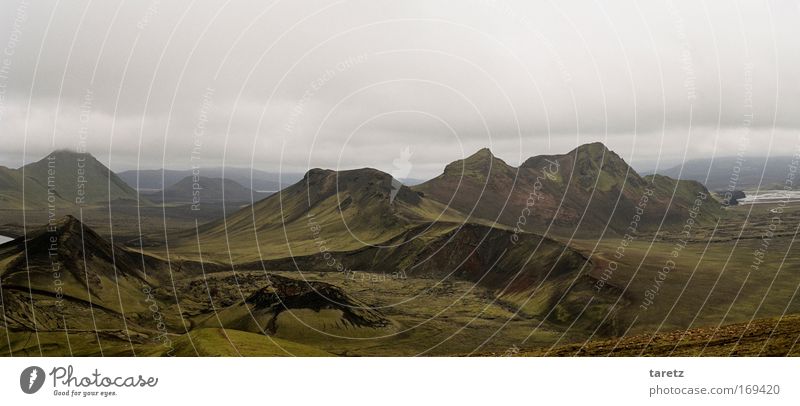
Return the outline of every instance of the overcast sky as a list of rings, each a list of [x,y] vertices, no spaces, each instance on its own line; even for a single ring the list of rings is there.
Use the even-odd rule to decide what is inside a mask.
[[[583,142],[602,141],[640,170],[673,165],[685,158],[737,155],[788,155],[798,148],[800,125],[800,7],[798,1],[529,1],[476,0],[312,1],[37,1],[29,3],[8,0],[0,4],[0,164],[12,167],[41,158],[54,148],[80,148],[83,137],[90,152],[115,169],[233,165],[299,172],[309,167],[346,168],[369,166],[391,172],[407,147],[412,177],[423,178],[438,174],[444,165],[486,146],[512,166],[533,155],[566,152]]]

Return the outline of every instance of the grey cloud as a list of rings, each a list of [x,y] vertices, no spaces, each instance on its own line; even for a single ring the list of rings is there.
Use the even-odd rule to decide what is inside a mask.
[[[8,68],[0,127],[5,146],[0,158],[9,167],[41,157],[55,147],[75,147],[81,126],[81,106],[89,89],[93,95],[89,125],[90,150],[117,169],[136,167],[188,167],[207,90],[214,89],[201,140],[203,165],[254,165],[262,169],[373,166],[388,171],[403,147],[414,149],[412,177],[434,176],[444,164],[486,146],[513,165],[535,154],[564,152],[581,143],[601,140],[639,167],[653,167],[687,158],[736,154],[743,127],[749,131],[748,155],[780,154],[798,143],[800,92],[800,51],[797,1],[774,1],[754,3],[707,2],[704,8],[689,0],[672,2],[506,1],[283,1],[240,1],[100,2],[32,2],[25,7],[26,20]],[[0,48],[7,43],[20,2],[0,3]]]

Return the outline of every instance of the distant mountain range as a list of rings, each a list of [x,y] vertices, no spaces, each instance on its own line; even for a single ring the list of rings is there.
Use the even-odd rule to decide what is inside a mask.
[[[149,192],[140,192],[144,196],[154,202],[189,204],[216,203],[222,202],[233,203],[252,202],[260,200],[270,194],[266,192],[258,192],[243,186],[235,181],[228,179],[189,176],[161,191]]]
[[[273,192],[297,182],[302,178],[302,174],[288,172],[284,173],[276,173],[263,171],[255,169],[232,167],[213,167],[209,168],[201,168],[195,172],[191,169],[183,170],[158,169],[140,170],[131,170],[120,172],[119,177],[133,188],[150,192],[170,187],[189,177],[222,178],[233,181],[245,187],[258,191]]]
[[[19,209],[24,208],[35,209],[46,208],[50,205],[69,211],[80,205],[106,205],[110,202],[128,201],[146,206],[156,202],[191,204],[194,197],[199,197],[202,202],[217,203],[223,201],[223,182],[220,177],[206,176],[194,176],[191,170],[181,171],[163,170],[165,183],[169,186],[161,193],[162,170],[128,171],[116,174],[91,155],[68,150],[57,150],[40,160],[17,169],[13,169],[0,166],[0,205],[6,209]],[[265,190],[280,190],[279,175],[261,171],[253,171],[253,183],[257,186],[255,192],[242,184],[250,184],[250,169],[226,168],[224,186],[226,202],[237,203],[257,201],[269,195]],[[222,168],[212,168],[201,171],[204,175],[222,174]],[[283,174],[292,184],[303,176],[295,174]],[[138,172],[141,190],[136,190]],[[198,185],[202,188],[198,194],[196,189]]]
[[[721,157],[712,159],[698,159],[688,160],[681,165],[656,171],[661,175],[677,179],[693,180],[705,184],[707,188],[713,191],[725,191],[731,186],[735,190],[754,190],[782,189],[789,173],[789,168],[792,163],[792,157],[780,157],[761,157]]]
[[[224,200],[239,203],[259,202],[240,216],[249,220],[253,211],[257,220],[276,225],[276,213],[282,213],[290,222],[313,209],[322,214],[339,210],[343,216],[353,214],[352,224],[367,222],[359,231],[346,226],[347,232],[362,232],[375,242],[394,236],[397,223],[406,229],[411,218],[416,222],[449,219],[456,222],[467,220],[490,225],[498,224],[523,231],[552,232],[558,234],[624,232],[644,198],[648,209],[642,211],[636,225],[648,230],[679,223],[698,195],[708,192],[701,184],[690,180],[677,181],[662,175],[640,176],[623,159],[600,143],[582,145],[567,154],[531,157],[518,168],[510,166],[484,148],[467,158],[447,165],[440,176],[410,188],[387,174],[374,169],[361,169],[341,171],[314,169],[304,175],[272,173],[239,168],[224,168],[225,179],[211,175],[224,172],[222,168],[203,169],[203,176],[192,175],[192,171],[155,170],[123,172],[120,177],[90,155],[61,150],[20,169],[0,168],[0,199],[6,207],[22,208],[23,190],[28,208],[47,207],[49,201],[67,207],[80,203],[90,205],[126,200],[148,205],[151,201],[189,204],[196,200],[218,203]],[[700,206],[701,221],[712,221],[719,213],[715,203]],[[279,192],[277,199],[257,202],[270,194],[262,190],[280,190],[286,181],[297,182]],[[741,177],[742,182],[751,181],[747,171]],[[142,199],[131,185],[139,186]],[[227,220],[236,222],[239,216],[233,216]],[[247,187],[252,181],[255,191]],[[162,181],[168,186],[161,190]]]
[[[542,326],[539,339],[551,344],[576,331],[606,338],[626,334],[645,290],[663,269],[664,259],[675,257],[673,244],[655,238],[634,242],[636,234],[713,226],[726,211],[701,183],[658,175],[642,176],[601,143],[583,145],[565,154],[535,156],[514,168],[485,149],[446,166],[438,177],[411,187],[374,168],[335,171],[313,168],[293,184],[250,204],[253,191],[230,179],[185,177],[149,198],[188,204],[200,190],[200,200],[220,198],[224,186],[226,200],[243,199],[242,208],[208,222],[163,231],[164,239],[125,246],[101,236],[73,216],[65,216],[0,246],[0,286],[6,318],[0,333],[8,332],[8,354],[163,355],[177,353],[219,354],[220,340],[240,339],[252,343],[263,334],[306,355],[320,351],[376,351],[384,341],[359,349],[357,339],[386,338],[400,350],[429,347],[426,338],[459,349],[482,345],[512,324],[525,333],[505,335],[503,340],[515,340]],[[100,163],[85,157],[93,181],[85,194],[93,201],[137,198],[136,192]],[[73,170],[74,153],[60,152],[25,169],[25,194],[58,173]],[[618,270],[643,270],[630,290],[623,273],[597,285],[616,246],[626,248],[632,259]],[[5,170],[4,184],[10,198],[19,197],[20,171]],[[80,179],[64,176],[54,183],[63,202],[77,198],[67,187]],[[387,274],[407,281],[364,284],[353,277],[358,273],[387,278]],[[634,256],[654,246],[660,250],[644,269]],[[678,295],[686,274],[678,271],[668,279],[674,289],[663,289]],[[159,222],[173,221],[161,207],[156,207]],[[697,266],[687,248],[683,262]],[[695,278],[713,282],[716,275],[706,273]],[[127,226],[142,230],[137,206],[137,222]],[[748,297],[763,298],[763,292],[753,290]],[[513,341],[492,344],[501,349]],[[378,293],[393,285],[390,295]],[[240,348],[265,348],[263,343]],[[787,291],[797,283],[785,283]]]

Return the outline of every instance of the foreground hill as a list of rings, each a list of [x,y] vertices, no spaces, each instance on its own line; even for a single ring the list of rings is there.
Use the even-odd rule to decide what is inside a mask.
[[[162,270],[161,264],[154,260],[112,245],[73,217],[67,216],[49,226],[34,230],[28,234],[27,238],[21,237],[0,246],[0,270],[6,326],[10,328],[46,331],[69,329],[82,330],[125,330],[127,323],[135,324],[128,315],[146,312],[147,305],[142,298],[142,288],[152,289],[156,281],[146,277],[146,267]]]
[[[597,264],[556,241],[535,235],[479,224],[421,223],[380,246],[332,253],[330,258],[353,268],[348,274],[334,271],[320,254],[231,266],[206,263],[200,264],[172,257],[170,262],[113,245],[73,218],[66,217],[49,229],[33,230],[26,237],[0,245],[0,274],[5,318],[0,326],[0,354],[15,355],[322,355],[445,355],[502,351],[518,344],[540,349],[527,355],[544,355],[553,344],[598,340],[587,345],[587,354],[613,353],[666,355],[678,344],[674,354],[752,354],[761,350],[770,355],[792,354],[798,334],[796,318],[789,317],[780,323],[756,321],[749,327],[702,328],[657,335],[649,346],[647,332],[679,330],[681,326],[715,326],[724,321],[740,321],[798,310],[786,304],[798,284],[791,259],[778,279],[768,270],[779,270],[774,261],[765,261],[762,273],[747,276],[741,270],[750,267],[736,255],[719,284],[715,282],[727,256],[717,251],[722,244],[689,243],[673,274],[664,282],[658,302],[645,313],[636,314],[644,291],[669,252],[656,243],[646,252],[658,251],[659,258],[649,257],[647,270],[622,264],[600,292],[595,289]],[[554,355],[572,355],[581,344],[553,349]],[[630,247],[630,262],[640,264],[641,247]],[[639,270],[629,289],[620,280],[635,269]],[[636,332],[621,342],[609,339],[629,331]],[[754,246],[746,245],[741,252],[749,259]],[[696,265],[696,257],[720,259]],[[698,273],[681,272],[697,265]],[[773,241],[776,252],[785,248]],[[637,319],[639,326],[628,328]]]
[[[471,219],[485,219],[508,226],[541,233],[548,230],[559,235],[597,236],[605,232],[624,233],[636,217],[637,231],[654,231],[660,228],[671,229],[679,227],[688,218],[698,196],[708,196],[699,207],[698,223],[712,224],[723,212],[702,184],[692,181],[678,181],[662,176],[641,177],[623,159],[600,143],[581,145],[567,154],[531,157],[517,169],[493,156],[487,148],[465,159],[449,164],[441,175],[413,188],[428,197],[469,215]]]
[[[117,175],[91,155],[65,150],[58,150],[35,162],[18,169],[0,168],[0,201],[5,209],[38,208],[47,208],[49,204],[59,208],[71,207],[77,205],[106,205],[110,202],[125,200],[134,201],[138,199],[137,192],[120,179]]]
[[[256,343],[270,340],[264,334],[301,338],[308,333],[302,330],[310,326],[321,331],[364,334],[390,331],[394,323],[333,285],[319,282],[310,283],[276,275],[270,278],[267,284],[257,278],[240,288],[251,292],[243,304],[233,304],[224,309],[214,308],[225,296],[208,289],[209,282],[203,272],[219,272],[213,265],[182,262],[168,262],[112,244],[73,217],[67,216],[49,226],[31,231],[28,235],[0,245],[0,280],[3,315],[0,332],[8,338],[0,343],[0,352],[10,355],[229,355],[238,348],[219,348],[222,336],[234,337],[244,355],[326,355],[324,351],[279,339],[271,340],[272,347],[255,348]],[[175,288],[175,280],[190,280],[200,277],[207,289],[197,297]],[[229,335],[214,328],[214,322],[194,324],[196,320],[226,320],[229,328],[241,328]],[[264,329],[248,328],[253,321],[264,321]],[[241,305],[249,307],[249,311],[240,312]],[[259,336],[245,334],[246,331],[258,332]]]

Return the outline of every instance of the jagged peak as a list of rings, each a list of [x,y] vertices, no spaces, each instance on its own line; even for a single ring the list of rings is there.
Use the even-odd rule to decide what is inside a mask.
[[[505,162],[495,156],[492,152],[488,147],[485,147],[480,149],[471,155],[461,160],[455,161],[450,165],[457,163],[462,162],[466,164],[485,163],[485,164],[497,162],[501,162],[505,165]]]
[[[26,244],[19,243],[19,250],[28,249],[30,256],[49,255],[55,242],[59,255],[72,256],[83,249],[98,255],[103,252],[109,252],[111,244],[86,225],[82,224],[80,220],[71,215],[66,215],[31,231],[24,237]]]
[[[500,159],[493,154],[489,148],[482,148],[471,155],[463,159],[452,162],[446,166],[444,172],[446,173],[455,174],[460,173],[464,170],[471,171],[487,172],[491,169],[493,171],[501,169],[508,169],[513,168]]]
[[[602,160],[603,165],[619,163],[626,167],[628,166],[624,159],[615,152],[602,143],[600,142],[594,142],[592,143],[584,144],[576,148],[568,154],[578,158],[585,157],[592,161],[599,166]]]
[[[468,160],[471,159],[482,159],[495,158],[494,154],[491,151],[488,147],[485,147],[480,149],[466,159]]]
[[[421,197],[391,175],[378,169],[368,167],[364,168],[336,171],[316,168],[307,172],[303,180],[292,186],[292,190],[307,193],[316,198],[324,198],[339,193],[346,192],[351,195],[366,199],[379,198],[392,202],[397,199],[404,202],[414,204],[419,203]]]
[[[332,170],[320,168],[312,168],[305,173],[304,178],[306,180],[323,176],[328,176],[326,175],[330,174],[335,172]]]
[[[562,156],[583,157],[587,157],[593,160],[598,160],[602,158],[606,160],[612,157],[618,157],[614,152],[607,147],[604,143],[598,141],[589,143],[582,144],[574,148]]]
[[[605,144],[599,141],[583,144],[574,149],[573,152],[577,150],[582,150],[594,152],[607,152],[611,151]]]
[[[56,223],[59,227],[63,227],[80,226],[82,224],[79,219],[70,214],[67,214],[59,219]]]
[[[62,217],[53,223],[42,228],[43,233],[52,236],[53,232],[60,237],[63,236],[67,236],[71,238],[97,239],[104,241],[94,230],[84,224],[77,218],[69,214]]]
[[[589,170],[586,168],[602,168],[621,175],[627,172],[635,174],[635,171],[628,165],[626,161],[602,142],[591,142],[579,146],[567,153],[562,155],[540,155],[529,158],[523,163],[521,167],[526,168],[539,168],[562,160],[566,158],[574,159],[576,168],[585,168],[582,170]]]

